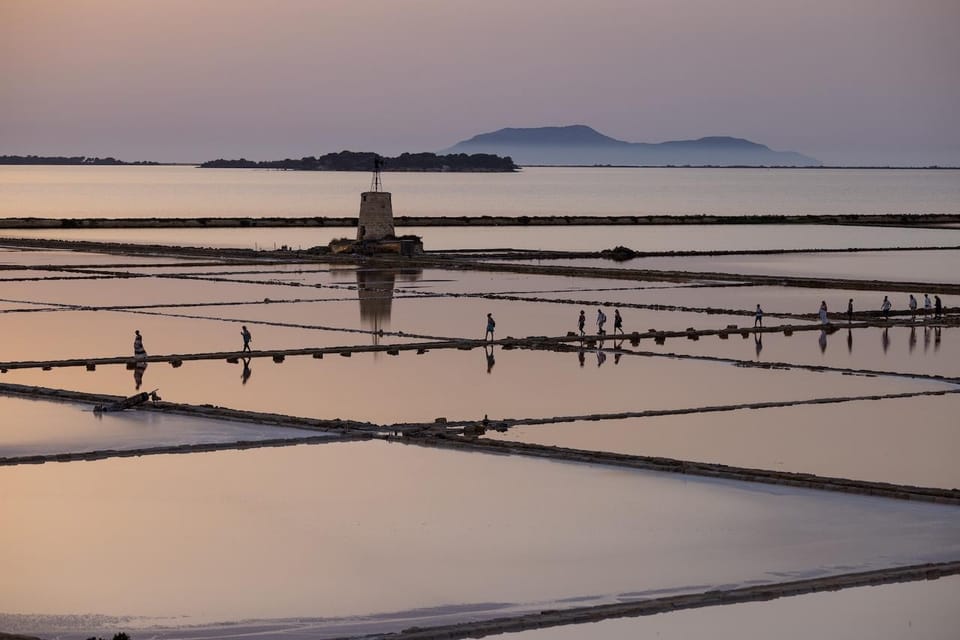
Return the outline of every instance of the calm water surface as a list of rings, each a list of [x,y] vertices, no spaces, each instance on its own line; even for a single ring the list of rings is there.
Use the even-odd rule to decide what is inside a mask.
[[[434,216],[528,215],[761,214],[905,213],[957,213],[960,209],[960,171],[876,170],[530,168],[511,174],[387,173],[384,187],[393,193],[394,214]],[[357,215],[360,193],[370,187],[367,173],[212,169],[189,167],[91,167],[0,166],[0,217],[25,216],[50,217],[349,216]]]

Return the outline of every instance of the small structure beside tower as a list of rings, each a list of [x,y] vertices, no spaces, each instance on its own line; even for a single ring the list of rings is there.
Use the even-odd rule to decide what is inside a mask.
[[[375,156],[370,190],[361,194],[356,240],[342,239],[331,241],[329,246],[332,253],[357,253],[365,255],[380,254],[394,254],[409,256],[423,253],[422,239],[416,235],[395,236],[391,193],[383,190],[381,175],[383,164],[382,158]]]

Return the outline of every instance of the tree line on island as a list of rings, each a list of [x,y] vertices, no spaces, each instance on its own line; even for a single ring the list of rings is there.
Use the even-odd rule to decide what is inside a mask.
[[[510,157],[502,157],[494,154],[480,153],[471,154],[459,153],[443,155],[427,152],[422,153],[404,153],[395,157],[382,157],[384,171],[427,172],[513,172],[519,169]],[[270,161],[253,161],[242,158],[238,160],[219,159],[202,163],[201,168],[246,168],[321,171],[371,171],[378,154],[371,152],[360,152],[342,151],[338,153],[330,153],[317,157],[309,156],[298,159],[289,159]]]
[[[112,157],[65,156],[9,155],[1,155],[0,164],[5,165],[158,165],[161,163],[150,161],[140,161],[130,162],[122,161]]]

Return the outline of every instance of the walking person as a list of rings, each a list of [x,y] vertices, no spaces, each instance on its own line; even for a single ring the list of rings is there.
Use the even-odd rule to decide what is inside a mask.
[[[847,315],[848,320],[848,324],[852,324],[854,310],[853,305],[853,300],[851,297],[848,302]]]
[[[598,308],[597,315],[597,319],[598,335],[605,335],[605,331],[604,326],[607,318],[605,314],[602,309]]]
[[[822,300],[819,310],[819,319],[821,324],[825,325],[829,324],[828,313],[826,302]]]
[[[487,314],[487,319],[485,336],[485,340],[487,340],[489,335],[489,340],[492,341],[494,340],[494,333],[496,324],[491,312]]]
[[[913,294],[909,294],[909,298],[908,305],[911,312],[911,321],[915,320],[917,308],[917,301]]]
[[[616,334],[618,330],[622,335],[624,332],[622,326],[622,318],[618,308],[616,308],[614,318],[614,333]]]
[[[142,359],[147,357],[147,353],[144,348],[143,343],[142,337],[139,330],[135,330],[135,336],[133,344],[135,358]]]
[[[244,324],[242,327],[241,334],[243,341],[243,345],[242,352],[251,352],[250,343],[252,339],[252,334]]]
[[[935,303],[934,301],[935,318],[940,320],[942,313],[942,303],[939,295],[934,296]]]
[[[586,320],[585,311],[581,308],[579,315],[578,322],[578,327],[581,338],[585,333],[585,324]]]
[[[887,296],[885,295],[881,306],[881,310],[883,313],[885,320],[889,320],[889,316],[892,305]]]
[[[758,325],[761,329],[762,327],[763,315],[763,311],[760,305],[761,304],[757,304],[755,314],[755,321],[754,325],[755,329]]]
[[[928,317],[932,309],[932,303],[928,293],[924,293],[924,307],[923,316]]]

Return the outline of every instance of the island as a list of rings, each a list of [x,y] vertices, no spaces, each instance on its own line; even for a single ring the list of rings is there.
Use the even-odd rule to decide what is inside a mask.
[[[68,156],[6,155],[0,155],[0,165],[152,165],[160,165],[160,162],[146,161],[127,162],[111,157]]]
[[[309,156],[298,159],[290,159],[267,161],[255,161],[242,158],[238,160],[219,159],[202,163],[200,168],[244,168],[319,171],[369,171],[378,157],[383,161],[382,167],[383,171],[408,172],[513,172],[519,169],[510,157],[504,157],[493,154],[481,153],[468,154],[462,153],[443,155],[432,153],[404,153],[395,157],[382,157],[372,152],[362,152],[342,151],[338,153],[330,153],[317,157]]]

